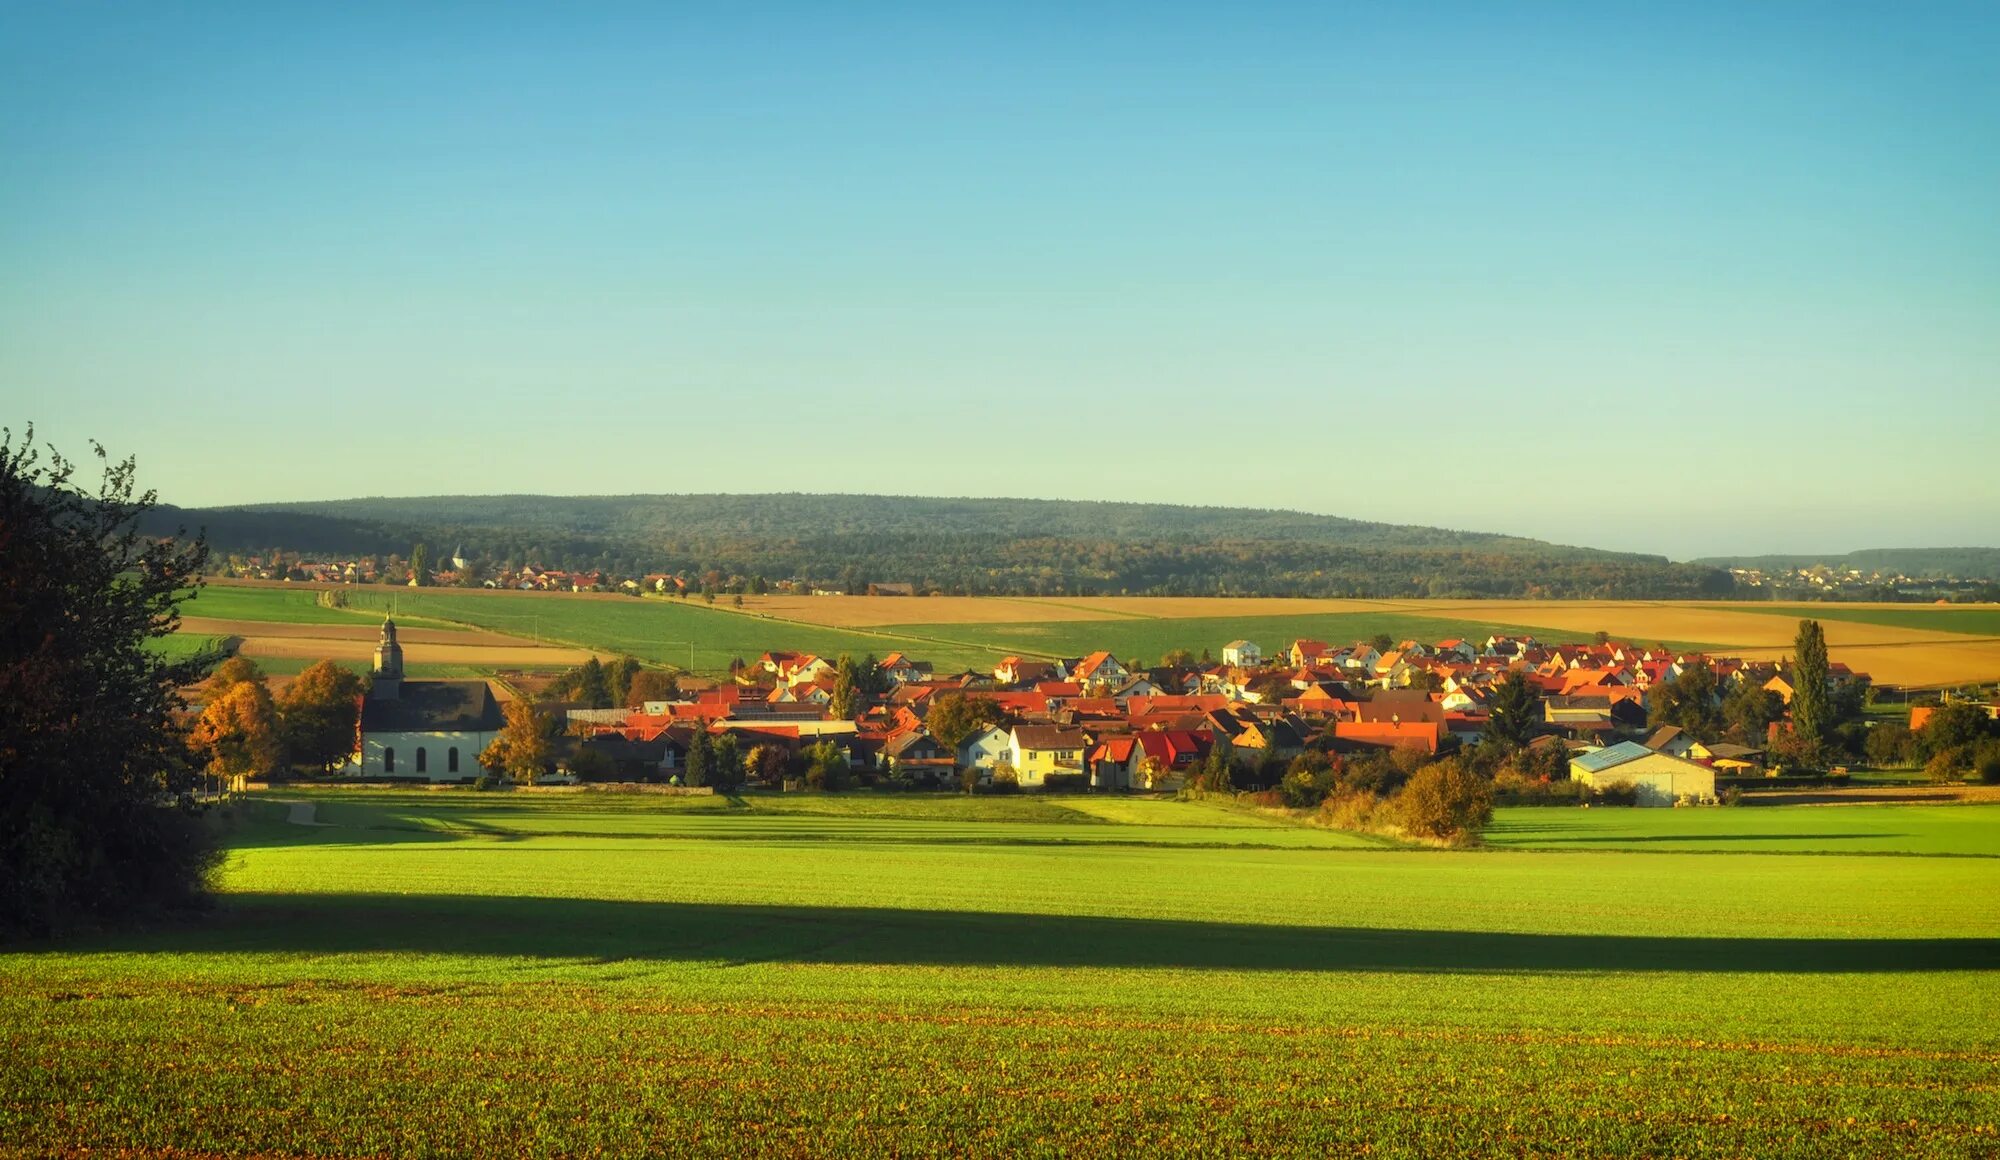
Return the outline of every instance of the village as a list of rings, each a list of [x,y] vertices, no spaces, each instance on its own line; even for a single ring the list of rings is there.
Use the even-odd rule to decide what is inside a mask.
[[[564,728],[550,756],[550,779],[678,784],[707,780],[694,753],[721,741],[748,766],[747,778],[776,787],[799,784],[805,764],[834,755],[854,775],[905,788],[1181,791],[1196,772],[1227,769],[1236,788],[1271,788],[1308,753],[1336,762],[1391,758],[1415,764],[1462,752],[1516,751],[1543,777],[1625,787],[1643,805],[1716,801],[1717,780],[1801,772],[1789,718],[1797,674],[1792,664],[1706,656],[1609,640],[1564,645],[1498,634],[1483,640],[1325,642],[1300,638],[1269,654],[1251,640],[1230,640],[1216,657],[1177,653],[1150,667],[1103,652],[1067,659],[1004,658],[989,671],[941,672],[900,652],[860,661],[776,650],[732,666],[730,679],[649,697],[635,684],[619,706],[552,700],[542,708]],[[481,772],[474,760],[504,728],[502,710],[483,681],[403,681],[401,646],[387,624],[361,720],[361,749],[344,771],[350,777],[469,781]],[[1851,753],[1865,756],[1870,678],[1837,661],[1827,666],[1828,700]],[[1908,748],[1908,730],[1893,722],[1882,729]]]

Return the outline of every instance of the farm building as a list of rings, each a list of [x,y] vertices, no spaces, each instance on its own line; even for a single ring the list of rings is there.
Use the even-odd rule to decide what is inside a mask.
[[[350,775],[447,781],[470,780],[481,772],[477,757],[504,726],[503,714],[485,680],[403,680],[403,657],[392,619],[384,621],[374,658],[373,680],[361,710],[359,755],[345,769]]]
[[[1628,784],[1637,789],[1637,804],[1644,806],[1670,806],[1682,799],[1706,801],[1715,799],[1715,772],[1707,766],[1650,749],[1636,742],[1621,743],[1574,757],[1569,764],[1572,779],[1597,788]]]

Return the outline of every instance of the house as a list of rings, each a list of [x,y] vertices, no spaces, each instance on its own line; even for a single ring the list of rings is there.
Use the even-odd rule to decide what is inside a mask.
[[[1129,788],[1132,784],[1131,772],[1136,764],[1134,755],[1138,748],[1136,737],[1130,733],[1103,737],[1085,759],[1091,787],[1097,789]]]
[[[1711,761],[1716,755],[1709,747],[1677,726],[1667,725],[1661,727],[1643,742],[1646,748],[1672,756],[1702,762]]]
[[[988,727],[972,735],[960,744],[957,751],[957,760],[959,768],[977,770],[988,775],[997,763],[1011,760],[1012,739],[1009,730],[996,725]]]
[[[883,676],[892,683],[899,685],[927,679],[932,675],[933,669],[929,662],[920,662],[912,660],[899,651],[891,653],[880,662],[879,668]]]
[[[1015,770],[1019,785],[1026,787],[1043,785],[1051,775],[1082,775],[1084,759],[1089,746],[1088,736],[1081,730],[1057,726],[1021,725],[1011,730],[1008,760]]]
[[[1096,682],[1100,682],[1115,688],[1131,680],[1131,671],[1106,650],[1090,654],[1082,659],[1071,671],[1069,679],[1081,685]]]
[[[1712,801],[1715,797],[1715,770],[1699,763],[1652,750],[1637,742],[1622,742],[1616,745],[1572,757],[1569,770],[1573,779],[1596,788],[1630,784],[1637,792],[1637,804],[1644,806],[1670,806],[1682,801]]]
[[[1301,639],[1293,642],[1286,652],[1291,665],[1296,668],[1303,668],[1320,662],[1331,649],[1327,642]]]
[[[1254,668],[1262,665],[1262,654],[1258,646],[1246,640],[1234,640],[1225,645],[1222,652],[1222,662],[1225,666],[1241,668]]]
[[[344,770],[352,776],[405,778],[435,781],[473,780],[482,772],[477,758],[504,727],[504,715],[485,680],[403,680],[403,656],[393,619],[385,619],[374,658],[373,681],[361,708],[359,752]]]
[[[880,752],[885,766],[892,762],[897,770],[904,775],[941,785],[955,770],[955,756],[926,732],[909,730],[891,736],[883,745]]]

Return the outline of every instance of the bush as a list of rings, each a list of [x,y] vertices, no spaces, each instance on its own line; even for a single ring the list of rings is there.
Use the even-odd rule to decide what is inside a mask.
[[[1970,746],[1937,751],[1928,761],[1924,768],[1927,779],[1933,784],[1948,784],[1962,781],[1972,769]]]
[[[1332,788],[1332,776],[1330,768],[1319,770],[1295,768],[1280,780],[1276,793],[1285,806],[1295,809],[1310,809],[1318,807],[1327,799]]]
[[[1495,804],[1514,806],[1578,806],[1592,799],[1589,787],[1580,782],[1566,779],[1552,780],[1539,777],[1529,777],[1509,769],[1503,769],[1495,778],[1493,784]]]
[[[473,781],[473,788],[478,791],[484,791],[492,789],[495,783],[493,775],[489,772],[483,770]]]
[[[1900,767],[1910,760],[1914,736],[1908,728],[1899,724],[1885,723],[1879,724],[1869,731],[1864,745],[1865,755],[1870,765],[1876,768]]]
[[[1472,841],[1491,820],[1493,807],[1492,787],[1454,758],[1428,764],[1417,770],[1394,800],[1396,822],[1415,836],[1458,842]]]
[[[1970,780],[1986,785],[2000,784],[2000,741],[1983,741],[1976,747],[1972,759]]]
[[[1632,807],[1637,805],[1638,797],[1638,787],[1628,781],[1595,788],[1590,795],[1593,803],[1602,805]]]
[[[1327,797],[1320,807],[1320,819],[1326,825],[1345,830],[1365,832],[1375,828],[1382,800],[1375,794],[1365,791],[1344,791]]]
[[[1743,789],[1737,786],[1730,786],[1723,790],[1720,796],[1720,804],[1724,806],[1736,807],[1742,805],[1745,797]]]

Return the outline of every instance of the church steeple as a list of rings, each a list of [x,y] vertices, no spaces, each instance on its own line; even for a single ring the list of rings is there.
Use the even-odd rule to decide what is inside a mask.
[[[397,640],[396,627],[392,618],[385,618],[376,650],[374,654],[373,677],[370,693],[372,699],[396,699],[399,695],[403,672],[402,650]]]

